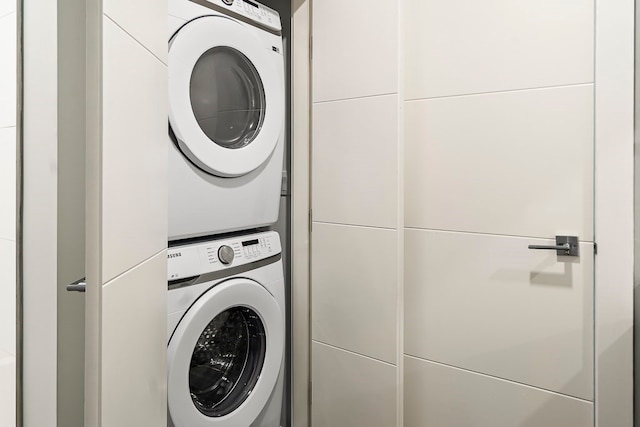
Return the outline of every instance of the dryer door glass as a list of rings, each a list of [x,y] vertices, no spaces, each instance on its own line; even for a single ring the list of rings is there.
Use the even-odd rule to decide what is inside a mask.
[[[229,47],[214,47],[202,54],[193,68],[190,84],[190,97],[192,109],[199,126],[211,141],[225,148],[234,149],[242,148],[254,140],[261,128],[265,113],[265,94],[262,82],[256,69],[246,56],[237,50]]]
[[[265,327],[256,312],[246,307],[233,307],[215,316],[200,335],[192,355],[189,373],[189,385],[192,401],[201,413],[210,417],[220,417],[231,413],[241,405],[253,390],[262,370],[266,349]]]

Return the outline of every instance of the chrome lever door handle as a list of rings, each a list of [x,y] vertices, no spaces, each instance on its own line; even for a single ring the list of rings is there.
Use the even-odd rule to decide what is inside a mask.
[[[82,292],[86,292],[86,278],[82,278],[66,286],[66,290],[69,291]]]
[[[579,257],[579,242],[577,236],[556,236],[556,245],[528,245],[528,249],[541,250],[556,250],[558,256],[570,256]]]
[[[568,243],[566,244],[554,246],[538,245],[529,245],[528,248],[531,249],[537,249],[546,250],[544,249],[552,250],[556,250],[560,251],[561,250],[563,251],[570,250],[570,246]]]

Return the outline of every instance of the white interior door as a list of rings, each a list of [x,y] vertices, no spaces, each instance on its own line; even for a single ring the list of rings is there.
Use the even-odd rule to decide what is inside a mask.
[[[138,1],[133,8],[131,2],[119,0],[87,2],[87,201],[86,256],[87,290],[86,295],[85,426],[166,426],[166,286],[167,207],[166,156],[167,90],[166,59],[167,55],[166,32],[167,6],[165,1]]]
[[[593,64],[594,47],[593,4],[578,1],[547,11],[544,6],[507,9],[502,1],[483,3],[483,10],[491,9],[485,21],[450,20],[450,16],[471,16],[478,5],[463,0],[450,4],[410,1],[406,15],[405,190],[405,425],[593,426],[594,420],[594,87]],[[556,250],[535,250],[528,246],[555,246],[557,235],[576,236],[579,256],[560,256]],[[498,49],[486,27],[518,35],[504,40]],[[530,66],[534,62],[555,64],[543,70]],[[545,21],[545,35],[531,23]],[[558,19],[557,25],[546,20],[550,15]],[[468,37],[453,37],[461,32]],[[561,51],[572,55],[558,56]]]

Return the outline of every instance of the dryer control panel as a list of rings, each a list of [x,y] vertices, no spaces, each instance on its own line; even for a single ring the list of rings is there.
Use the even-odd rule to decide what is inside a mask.
[[[264,5],[253,0],[190,0],[215,10],[221,10],[227,13],[231,12],[234,15],[245,18],[274,32],[280,33],[282,29],[279,13],[274,10]]]
[[[281,254],[281,245],[278,233],[271,231],[249,235],[233,237],[173,247],[168,249],[168,281],[198,276],[207,273],[215,272],[261,261]]]

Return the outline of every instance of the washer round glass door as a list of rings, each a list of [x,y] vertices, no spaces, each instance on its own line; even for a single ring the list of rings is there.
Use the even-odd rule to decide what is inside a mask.
[[[284,344],[284,324],[282,311],[273,296],[262,285],[247,279],[231,279],[210,289],[201,296],[185,314],[173,333],[168,345],[168,399],[169,413],[174,426],[204,427],[238,425],[250,425],[259,415],[274,390],[282,361]]]
[[[188,22],[171,39],[169,49],[169,121],[178,146],[185,156],[199,168],[211,174],[226,177],[240,176],[251,172],[267,161],[281,136],[284,116],[284,91],[282,71],[277,68],[272,55],[277,55],[255,34],[256,30],[229,18],[217,16],[206,16]]]

